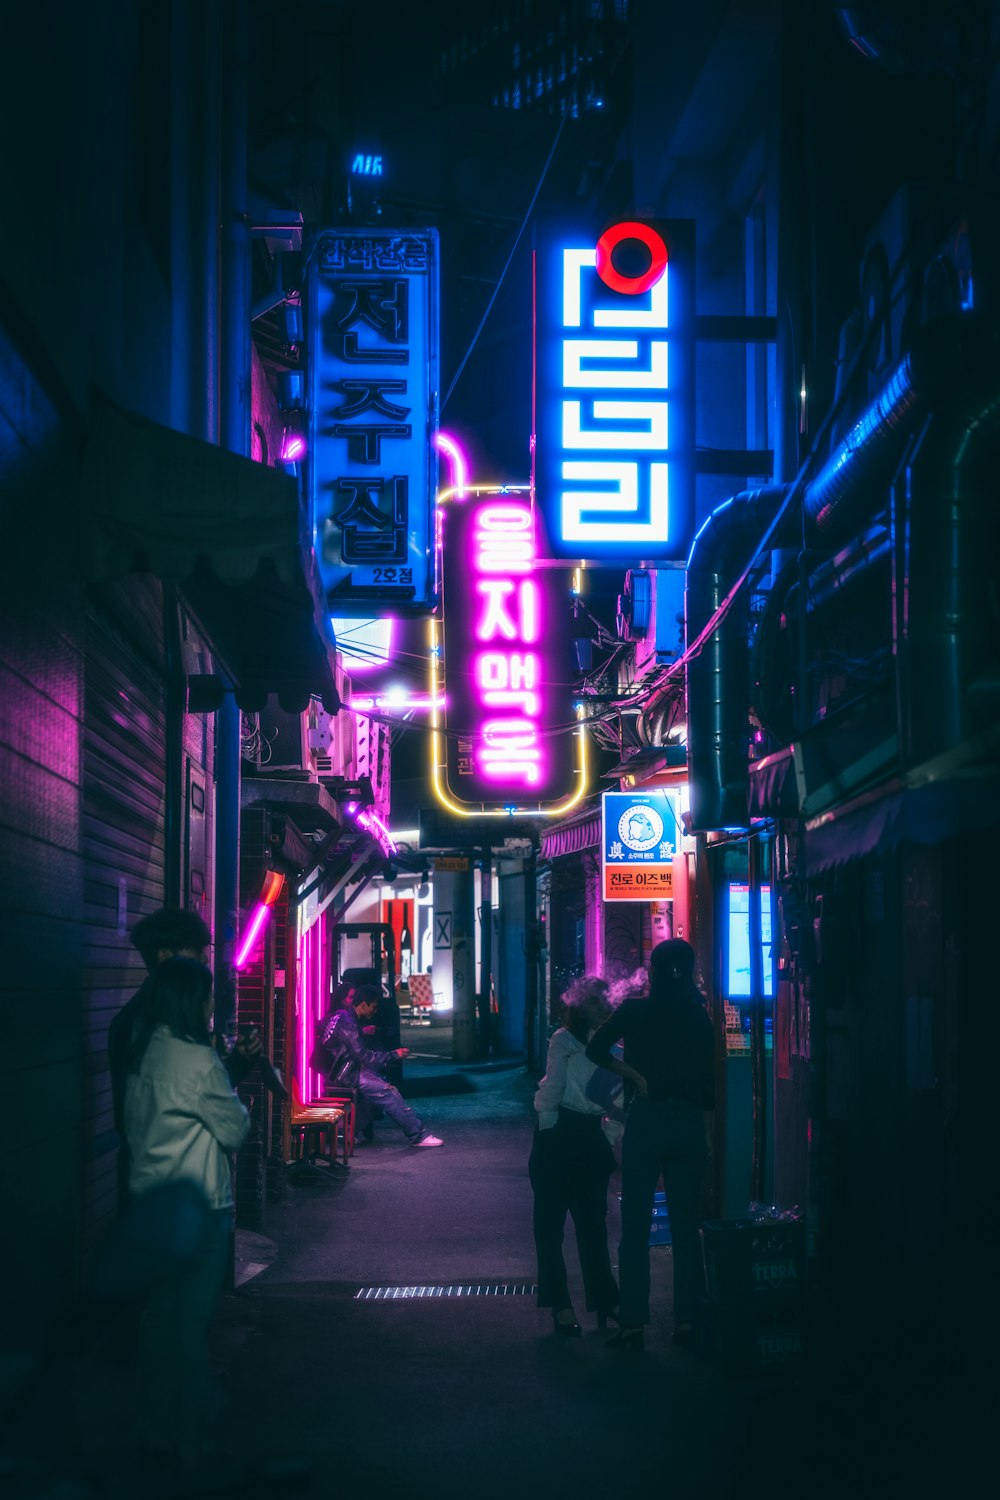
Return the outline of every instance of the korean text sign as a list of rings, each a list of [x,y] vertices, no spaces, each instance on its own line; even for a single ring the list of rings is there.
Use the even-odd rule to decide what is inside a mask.
[[[672,861],[679,844],[679,802],[676,794],[660,787],[646,792],[609,792],[602,795],[602,888],[605,901],[624,900],[630,901],[671,899],[673,892]]]
[[[548,229],[541,237],[535,260],[535,384],[537,423],[534,478],[537,501],[545,520],[547,555],[556,558],[653,563],[686,560],[694,533],[694,444],[693,233],[691,224],[630,221],[612,226],[599,236]]]
[[[439,309],[438,304],[438,239],[436,230],[341,229],[322,232],[314,247],[308,272],[310,449],[307,461],[317,556],[331,614],[374,614],[391,605],[398,612],[427,610],[433,603],[433,507],[437,478],[437,459],[433,441],[438,390]]]
[[[436,724],[433,772],[439,797],[461,808],[557,811],[583,794],[583,731],[576,726],[571,689],[568,583],[565,569],[536,569],[533,514],[527,489],[504,488],[471,490],[466,501],[448,503],[443,515],[443,582],[444,618],[441,662],[435,665],[435,697],[444,704]]]

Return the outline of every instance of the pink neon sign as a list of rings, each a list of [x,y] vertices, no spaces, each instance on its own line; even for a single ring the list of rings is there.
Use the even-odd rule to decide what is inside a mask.
[[[503,490],[478,494],[461,505],[449,508],[445,526],[444,615],[448,790],[460,801],[520,805],[560,799],[571,787],[574,765],[565,579],[557,572],[536,570],[534,523],[528,493]]]

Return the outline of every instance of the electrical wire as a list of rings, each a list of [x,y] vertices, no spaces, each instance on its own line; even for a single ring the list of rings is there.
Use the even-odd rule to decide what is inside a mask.
[[[498,280],[478,326],[441,403],[440,412],[443,413],[454,390],[477,343],[501,288],[514,255],[529,221],[564,129],[568,114],[564,113],[561,119],[533,195]]]

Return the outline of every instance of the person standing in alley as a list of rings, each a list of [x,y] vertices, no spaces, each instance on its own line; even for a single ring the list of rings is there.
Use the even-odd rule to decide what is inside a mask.
[[[354,985],[343,979],[335,992],[333,1008],[322,1024],[319,1037],[321,1048],[325,1053],[322,1070],[330,1082],[357,1088],[359,1102],[368,1109],[366,1118],[359,1112],[359,1129],[364,1133],[379,1110],[399,1126],[411,1146],[420,1148],[441,1147],[444,1141],[429,1132],[395,1087],[382,1074],[391,1058],[404,1058],[409,1050],[401,1047],[389,1052],[368,1047],[362,1030],[373,1025],[380,1001],[379,989],[373,984]]]
[[[563,1022],[550,1038],[544,1075],[534,1096],[537,1124],[528,1168],[533,1191],[533,1226],[538,1268],[538,1306],[551,1309],[555,1335],[575,1338],[582,1333],[572,1305],[562,1247],[567,1213],[573,1219],[587,1308],[596,1313],[600,1327],[616,1315],[619,1297],[609,1255],[606,1224],[608,1180],[617,1163],[603,1125],[605,1106],[595,1100],[592,1085],[598,1069],[585,1055],[586,1042],[611,1009],[605,980],[590,975],[577,980],[563,996]]]
[[[211,939],[210,929],[196,912],[180,908],[162,908],[137,922],[130,934],[132,944],[141,956],[148,972],[143,984],[111,1021],[108,1034],[108,1058],[111,1083],[114,1126],[119,1138],[118,1182],[120,1208],[127,1202],[130,1158],[124,1125],[124,1105],[129,1051],[141,1020],[147,1014],[151,981],[159,966],[169,958],[184,957],[207,966]],[[288,1097],[283,1082],[264,1056],[259,1032],[255,1027],[239,1038],[228,1052],[223,1051],[221,1038],[216,1034],[213,1041],[233,1085],[240,1084],[255,1066],[262,1065],[266,1084],[281,1097]]]
[[[631,1094],[622,1146],[622,1232],[619,1257],[621,1327],[606,1347],[635,1351],[643,1349],[643,1327],[650,1321],[649,1304],[650,1285],[649,1238],[655,1192],[662,1175],[673,1245],[675,1342],[688,1345],[693,1337],[694,1300],[702,1279],[699,1234],[700,1193],[708,1155],[706,1112],[715,1108],[715,1029],[694,979],[695,950],[683,939],[673,938],[656,945],[651,955],[649,995],[626,999],[595,1033],[585,1051],[592,1062],[622,1075]],[[624,1045],[624,1059],[613,1057],[611,1049],[620,1039]]]
[[[210,1025],[213,1007],[211,970],[192,957],[173,957],[160,963],[148,982],[146,998],[128,1052],[123,1124],[130,1149],[129,1192],[134,1211],[141,1213],[144,1200],[180,1187],[196,1195],[201,1208],[199,1230],[183,1259],[150,1290],[143,1312],[139,1343],[141,1422],[148,1456],[156,1462],[189,1461],[199,1458],[215,1413],[208,1366],[207,1332],[215,1302],[224,1282],[233,1205],[231,1154],[242,1144],[249,1130],[249,1116],[211,1042]]]

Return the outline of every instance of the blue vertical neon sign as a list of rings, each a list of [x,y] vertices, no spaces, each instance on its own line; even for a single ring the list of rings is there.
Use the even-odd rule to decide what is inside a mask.
[[[693,423],[694,393],[691,225],[630,221],[615,225],[589,245],[585,236],[546,235],[536,258],[535,388],[537,421],[534,474],[536,503],[544,519],[548,555],[561,558],[663,562],[686,560],[693,533]]]

